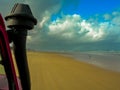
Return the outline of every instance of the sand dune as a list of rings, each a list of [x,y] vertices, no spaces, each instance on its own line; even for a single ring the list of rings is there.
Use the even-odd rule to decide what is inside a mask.
[[[86,63],[75,60],[72,59],[74,58],[64,56],[60,54],[54,53],[49,53],[41,52],[43,53],[37,52],[28,52],[28,59],[30,70],[32,86],[32,90],[120,90],[120,73],[116,72],[109,71]]]

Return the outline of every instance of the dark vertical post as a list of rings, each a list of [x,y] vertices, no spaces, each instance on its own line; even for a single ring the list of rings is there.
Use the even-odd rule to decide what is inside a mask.
[[[28,65],[26,51],[26,44],[27,30],[29,30],[33,28],[35,24],[36,26],[37,22],[37,21],[33,16],[29,6],[26,4],[15,4],[10,14],[7,16],[5,18],[7,22],[7,26],[11,29],[10,33],[11,31],[10,37],[13,42],[14,48],[14,53],[16,61],[18,68],[19,73],[21,81],[21,83],[23,90],[30,90],[31,87],[30,82],[30,77]]]
[[[31,84],[30,79],[29,70],[28,65],[26,51],[26,42],[27,30],[23,30],[25,29],[21,30],[17,29],[18,30],[14,30],[14,37],[16,38],[13,38],[14,51],[15,57],[17,61],[16,61],[18,68],[20,76],[22,87],[23,85],[23,90],[30,90],[30,85],[31,87],[30,82]]]

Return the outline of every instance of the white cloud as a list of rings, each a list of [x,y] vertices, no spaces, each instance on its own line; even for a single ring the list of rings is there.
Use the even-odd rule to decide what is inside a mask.
[[[49,16],[45,16],[45,18],[44,16],[41,22],[39,22],[39,27],[40,29],[43,28],[44,24],[48,21],[50,17]]]
[[[32,36],[28,35],[27,37],[27,41],[28,43],[32,41]]]
[[[105,20],[110,20],[111,19],[111,15],[109,14],[104,14],[103,16]]]
[[[119,25],[120,27],[120,16],[116,16],[118,17],[115,17],[112,19],[112,23],[116,25]]]
[[[48,25],[49,27],[49,29],[48,34],[50,35],[54,35],[59,38],[64,38],[69,40],[70,39],[75,40],[79,40],[76,42],[84,42],[93,41],[97,41],[101,39],[102,37],[103,39],[104,33],[104,29],[106,29],[106,23],[102,23],[98,25],[94,25],[94,23],[90,23],[80,17],[80,15],[75,14],[73,15],[67,15],[62,18],[63,19],[58,19],[55,21],[54,21]]]
[[[116,11],[112,12],[112,15],[115,16],[119,16],[120,14],[120,12],[119,11]]]
[[[49,29],[48,34],[53,35],[57,35],[59,37],[63,38],[70,39],[75,37],[75,33],[79,33],[77,32],[82,28],[78,27],[80,26],[80,22],[79,21],[81,20],[80,16],[75,14],[76,15],[69,15],[62,17],[64,18],[58,19],[57,20],[52,22],[48,25],[49,27]]]

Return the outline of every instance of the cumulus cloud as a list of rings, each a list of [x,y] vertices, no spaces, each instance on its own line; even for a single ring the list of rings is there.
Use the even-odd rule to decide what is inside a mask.
[[[112,16],[112,14],[111,13],[112,18],[109,20],[104,20],[101,22],[97,22],[97,24],[96,25],[96,20],[92,20],[92,22],[88,20],[83,19],[80,15],[76,14],[72,14],[74,15],[64,15],[60,18],[55,19],[57,20],[50,21],[45,19],[46,21],[43,27],[39,33],[37,31],[36,36],[37,37],[33,37],[34,39],[32,43],[35,41],[37,41],[36,44],[39,45],[40,45],[41,49],[49,49],[58,50],[56,49],[65,50],[76,50],[83,49],[87,48],[88,50],[88,47],[92,49],[100,49],[102,48],[106,49],[110,49],[112,44],[112,46],[114,49],[113,45],[117,43],[117,44],[120,43],[120,34],[119,36],[120,31],[119,20],[119,16]],[[99,47],[100,45],[100,48]]]
[[[108,23],[100,23],[99,25],[95,25],[93,21],[93,23],[88,22],[80,17],[80,15],[75,14],[73,15],[67,15],[65,16],[61,19],[57,19],[57,20],[52,22],[51,24],[50,22],[48,34],[53,35],[57,35],[55,36],[60,37],[64,39],[77,40],[77,42],[87,42],[98,41],[102,39],[103,39],[104,35],[104,29],[106,28],[106,24]]]

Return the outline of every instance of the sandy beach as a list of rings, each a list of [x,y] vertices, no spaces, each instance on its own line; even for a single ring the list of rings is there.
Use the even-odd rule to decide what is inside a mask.
[[[120,90],[120,84],[119,86],[120,80],[120,73],[104,69],[88,63],[79,61],[78,60],[74,60],[75,58],[62,55],[58,53],[40,52],[28,52],[28,61],[30,70],[31,78],[32,90]],[[81,59],[83,58],[78,58]]]

